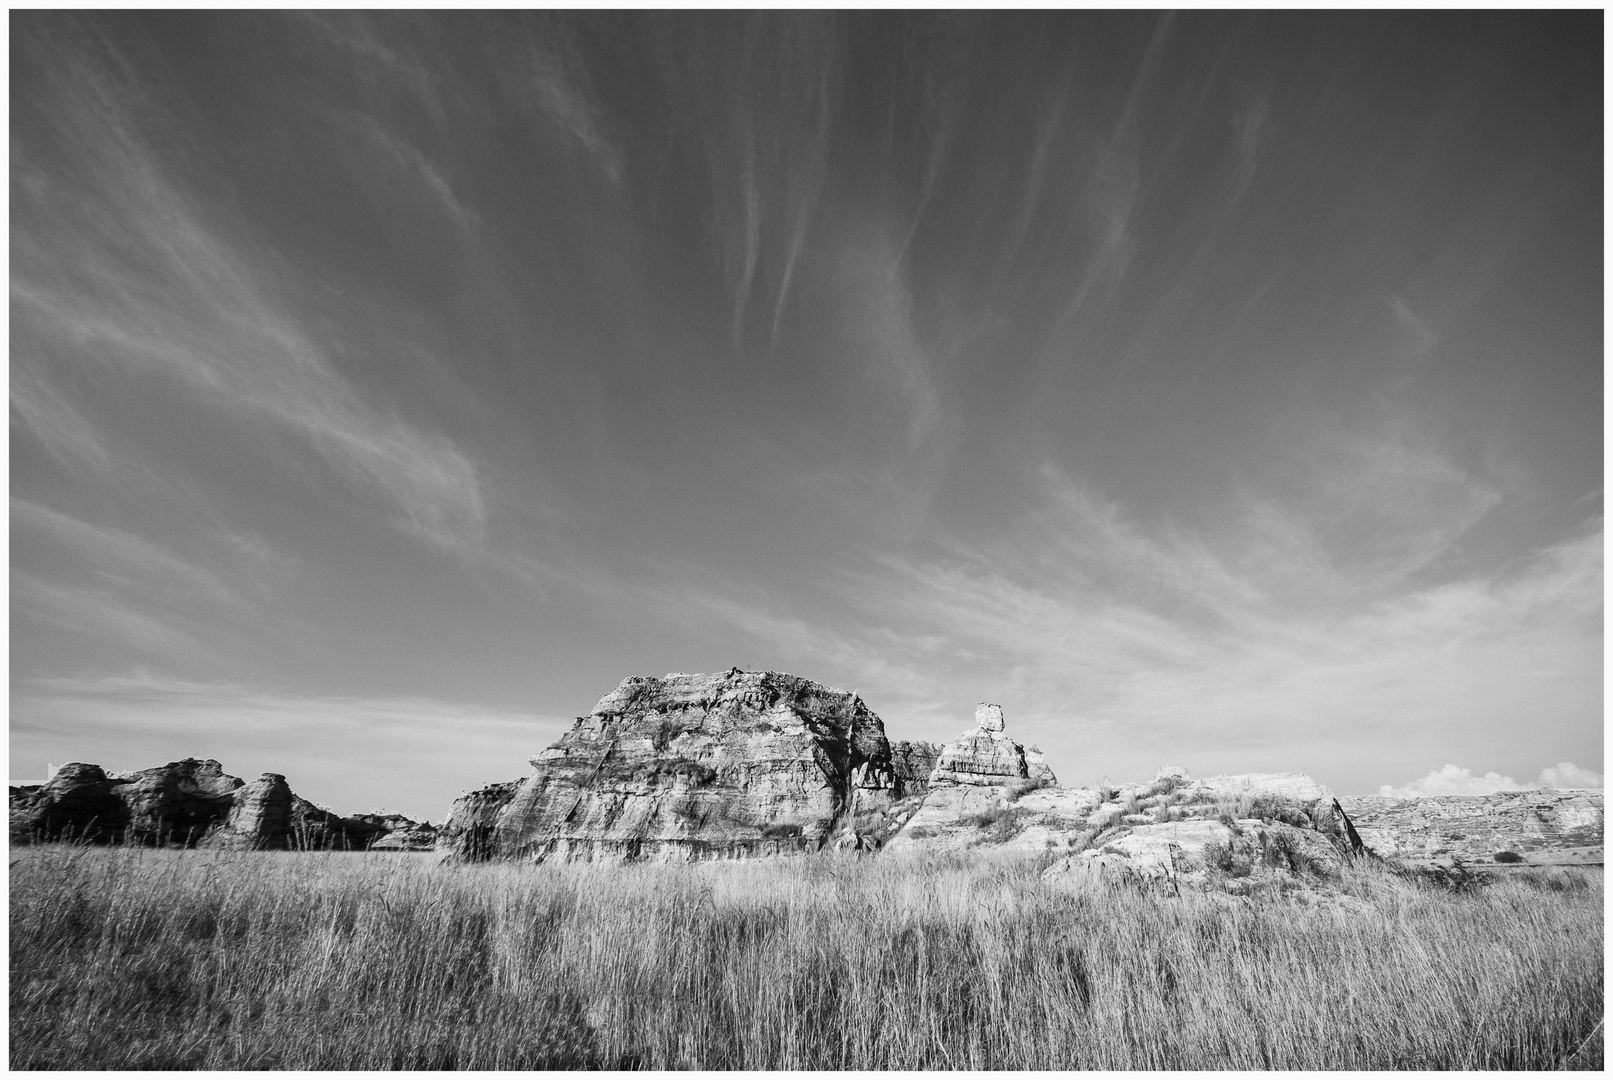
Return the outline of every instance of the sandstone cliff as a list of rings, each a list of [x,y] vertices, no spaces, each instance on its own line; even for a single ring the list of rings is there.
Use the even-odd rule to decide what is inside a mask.
[[[855,695],[785,673],[729,671],[725,673],[627,678],[555,744],[531,759],[533,774],[521,782],[472,793],[458,801],[443,831],[443,843],[463,857],[674,859],[818,850],[860,813],[892,803],[900,788],[881,720]]]

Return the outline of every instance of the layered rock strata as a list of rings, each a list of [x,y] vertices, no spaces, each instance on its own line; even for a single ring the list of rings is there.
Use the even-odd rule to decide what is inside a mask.
[[[189,758],[151,769],[109,775],[97,765],[73,762],[60,768],[46,785],[11,788],[11,840],[13,844],[45,840],[85,840],[97,843],[127,842],[153,846],[206,846],[237,850],[280,849],[323,849],[356,850],[381,845],[401,824],[367,817],[344,818],[295,795],[280,774],[266,773],[250,784],[224,772],[219,761]],[[398,840],[397,847],[417,847],[420,826],[408,821],[414,841]]]
[[[1029,779],[1033,761],[1041,782],[1057,782],[1038,750],[1030,759],[1024,746],[1006,736],[1003,712],[998,704],[980,703],[976,710],[976,727],[944,746],[940,752],[930,782],[932,786],[939,784],[955,784],[975,786],[1001,786]]]
[[[736,668],[724,673],[629,678],[603,698],[556,743],[530,760],[534,770],[524,781],[471,793],[457,801],[443,832],[444,843],[466,858],[493,856],[535,859],[678,859],[786,853],[821,849],[861,816],[890,805],[900,790],[882,722],[856,695],[778,672],[743,672]]]
[[[439,834],[438,843],[442,849],[465,860],[479,861],[494,857],[498,850],[494,840],[494,831],[500,816],[527,781],[523,779],[496,783],[460,796],[453,804],[448,818]]]

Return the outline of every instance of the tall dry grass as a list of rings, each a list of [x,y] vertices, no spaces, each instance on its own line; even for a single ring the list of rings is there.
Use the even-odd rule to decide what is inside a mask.
[[[1454,893],[1360,866],[1347,871],[1345,905],[1272,896],[1256,903],[1201,895],[1043,883],[1033,862],[821,857],[685,866],[453,866],[410,855],[246,854],[48,847],[16,851],[11,872],[11,1067],[16,1068],[396,1069],[591,1067],[814,1069],[1551,1068],[1589,1037],[1603,1013],[1601,872],[1507,877],[1486,887]]]

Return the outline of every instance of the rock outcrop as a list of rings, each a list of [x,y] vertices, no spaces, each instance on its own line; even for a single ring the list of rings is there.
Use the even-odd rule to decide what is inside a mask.
[[[188,759],[134,772],[112,774],[116,795],[128,806],[127,840],[141,844],[192,846],[219,827],[231,816],[236,791],[244,786],[242,779],[226,774],[219,761]]]
[[[367,826],[375,830],[375,838],[368,843],[369,850],[428,851],[435,849],[439,829],[428,822],[416,822],[400,814],[361,814],[348,817],[347,821]]]
[[[1045,879],[1080,874],[1197,886],[1205,886],[1219,873],[1224,879],[1336,877],[1342,867],[1343,853],[1320,832],[1262,819],[1239,819],[1229,822],[1213,819],[1192,819],[1133,826],[1096,847],[1064,857],[1042,873]]]
[[[886,847],[892,851],[926,851],[976,848],[1060,856],[1044,874],[1051,880],[1124,879],[1236,892],[1264,886],[1287,888],[1302,879],[1311,886],[1336,877],[1344,858],[1359,847],[1329,789],[1301,774],[1246,774],[1193,780],[1180,766],[1164,766],[1149,783],[1067,789],[1037,778],[1035,750],[1016,751],[1004,734],[1000,710],[983,706],[977,727],[943,750],[924,803]]]
[[[1473,796],[1446,795],[1404,799],[1370,796],[1340,800],[1366,848],[1376,854],[1412,864],[1481,866],[1602,863],[1604,801],[1602,792],[1538,789]]]
[[[293,849],[357,850],[372,847],[417,848],[422,828],[407,819],[344,818],[295,795],[280,774],[266,773],[250,785],[224,772],[219,761],[189,758],[150,769],[109,774],[94,764],[72,763],[62,766],[46,785],[11,788],[11,840],[13,844],[65,839],[178,847],[208,846],[234,850]],[[393,844],[384,843],[391,833],[402,830],[405,835]]]
[[[1025,746],[1006,737],[1003,712],[998,704],[980,703],[976,710],[976,727],[941,748],[930,782],[932,787],[938,784],[956,784],[976,786],[1002,786],[1030,779],[1033,763],[1038,774],[1036,781],[1047,783],[1057,782],[1038,749],[1028,755]]]
[[[453,804],[448,818],[439,834],[438,843],[442,849],[467,861],[481,861],[492,857],[498,852],[494,840],[494,830],[500,816],[526,782],[525,778],[517,780],[495,783],[460,796]]]
[[[1023,825],[1034,815],[1019,803],[1038,788],[1055,788],[1057,780],[1038,748],[1028,748],[1008,737],[1002,707],[982,702],[976,708],[976,726],[940,748],[921,804],[887,843],[893,851],[976,845],[983,842],[1019,847],[1042,839],[1020,840]],[[989,832],[976,831],[989,826]]]
[[[264,850],[289,847],[291,842],[291,809],[294,796],[283,775],[265,772],[258,779],[235,790],[227,819],[219,830],[201,842],[205,845],[230,850]]]
[[[786,853],[821,849],[865,813],[892,804],[899,787],[882,722],[856,695],[778,672],[743,672],[736,668],[725,673],[628,678],[554,744],[530,760],[535,772],[520,783],[472,793],[458,801],[443,831],[444,844],[464,858],[496,856],[535,859],[679,859]]]
[[[98,765],[74,762],[64,765],[41,787],[12,788],[10,811],[11,843],[25,843],[32,839],[102,842],[122,836],[129,820],[129,807],[116,793],[117,784]]]

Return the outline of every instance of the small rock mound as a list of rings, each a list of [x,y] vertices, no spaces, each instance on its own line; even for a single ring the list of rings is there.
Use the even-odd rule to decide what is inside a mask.
[[[1134,826],[1108,839],[1101,846],[1064,857],[1044,871],[1045,879],[1080,874],[1204,887],[1215,883],[1244,882],[1244,888],[1267,879],[1334,878],[1342,868],[1342,854],[1330,840],[1317,831],[1260,819],[1244,819],[1226,823],[1219,820],[1195,819]]]

